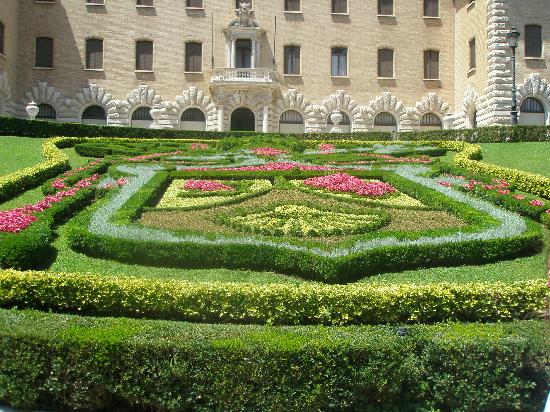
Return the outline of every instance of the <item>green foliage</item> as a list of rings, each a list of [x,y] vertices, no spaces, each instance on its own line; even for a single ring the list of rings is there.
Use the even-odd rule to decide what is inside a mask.
[[[544,279],[510,283],[471,283],[461,284],[445,283],[420,285],[408,284],[378,284],[326,285],[312,283],[263,285],[152,280],[132,277],[119,278],[93,275],[38,272],[21,272],[6,270],[0,272],[0,307],[7,308],[16,307],[97,316],[119,316],[177,320],[207,323],[290,325],[316,324],[329,325],[428,323],[447,321],[475,322],[504,321],[529,318],[544,308],[546,299],[546,286]]]
[[[525,321],[506,324],[412,326],[398,334],[398,328],[389,326],[336,328],[313,327],[274,327],[189,324],[178,322],[90,318],[22,311],[0,311],[0,400],[17,407],[35,408],[39,405],[58,410],[88,410],[178,411],[187,410],[275,411],[334,410],[363,411],[508,411],[539,412],[543,406],[548,387],[549,346],[542,322]]]
[[[53,230],[54,225],[69,217],[89,204],[94,198],[94,189],[81,189],[73,196],[62,200],[61,202],[53,204],[50,208],[36,214],[37,221],[33,222],[30,226],[18,233],[0,233],[0,267],[5,268],[27,269],[39,267],[47,258],[50,251],[50,245],[53,240],[54,235]]]
[[[105,174],[113,162],[103,161],[101,163],[88,167],[84,170],[75,173],[70,175],[64,176],[66,175],[61,176],[63,179],[67,187],[73,186],[75,184],[80,180],[91,176],[95,174]],[[42,193],[45,195],[50,195],[55,194],[57,190],[52,185],[56,178],[46,181],[41,187]]]

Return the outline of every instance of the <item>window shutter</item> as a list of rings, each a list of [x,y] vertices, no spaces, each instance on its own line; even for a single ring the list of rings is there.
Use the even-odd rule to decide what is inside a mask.
[[[432,50],[426,50],[424,53],[424,79],[439,79],[439,52]]]
[[[186,63],[185,72],[202,72],[202,43],[194,42],[186,43]]]
[[[301,51],[299,46],[284,46],[284,74],[296,75],[300,75],[300,57]]]
[[[476,68],[476,43],[475,38],[470,40],[469,45],[469,60],[470,58],[469,64],[469,68],[472,69]]]
[[[393,7],[393,0],[378,0],[378,14],[381,15],[392,15],[394,14]]]
[[[332,48],[332,68],[331,72],[332,76],[347,76],[347,48]]]
[[[140,6],[154,6],[154,0],[137,0],[137,2],[136,4]]]
[[[142,70],[153,71],[153,42],[149,41],[136,41],[136,70]]]
[[[394,51],[390,49],[378,49],[378,77],[385,78],[394,78],[393,67],[393,59]]]
[[[300,6],[300,0],[285,0],[285,11],[292,11],[296,12],[300,11],[301,7]]]
[[[186,7],[191,8],[203,8],[203,0],[187,0],[186,5]]]
[[[86,69],[103,69],[103,40],[99,39],[88,39],[86,42]]]
[[[36,46],[35,67],[48,68],[53,68],[53,39],[46,37],[41,37],[36,39]]]
[[[424,16],[429,17],[439,17],[439,0],[424,0]]]
[[[332,0],[332,13],[347,13],[347,0]]]
[[[535,25],[525,25],[525,57],[533,57],[537,58],[542,56],[542,31],[541,26]]]

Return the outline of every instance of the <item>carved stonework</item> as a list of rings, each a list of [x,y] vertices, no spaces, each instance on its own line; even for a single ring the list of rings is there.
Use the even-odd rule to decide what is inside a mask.
[[[337,90],[334,94],[330,95],[328,99],[323,102],[321,109],[326,120],[335,110],[345,112],[350,118],[352,122],[352,129],[356,131],[361,131],[365,129],[363,120],[361,116],[361,109],[357,104],[357,102],[350,97],[344,90]]]
[[[282,99],[279,99],[277,108],[278,118],[285,111],[290,110],[294,110],[300,113],[304,119],[304,120],[308,117],[308,113],[312,111],[313,107],[308,100],[304,98],[304,96],[295,89],[289,89],[282,97]]]
[[[48,82],[38,82],[38,85],[33,87],[32,90],[25,93],[25,98],[22,103],[26,106],[29,102],[33,101],[37,104],[50,104],[56,111],[57,119],[70,119],[75,118],[78,116],[76,107],[73,100],[67,98],[59,91],[54,87],[48,85]]]
[[[526,77],[523,85],[518,88],[518,102],[521,106],[521,102],[527,97],[536,97],[544,101],[545,106],[548,107],[550,104],[550,86],[545,79],[541,77],[540,73],[533,73]]]
[[[87,87],[83,87],[81,92],[76,93],[76,99],[80,105],[82,109],[89,106],[93,105],[97,105],[102,107],[108,109],[109,105],[112,100],[112,95],[108,93],[101,87],[95,84],[91,84]]]
[[[449,105],[443,101],[444,100],[435,93],[428,93],[421,101],[416,103],[416,108],[411,110],[410,115],[411,120],[418,121],[422,118],[422,116],[428,113],[433,113],[439,115],[439,117],[444,118],[449,112]]]
[[[182,92],[182,95],[176,97],[176,100],[172,106],[175,111],[176,121],[179,122],[179,117],[187,108],[199,108],[206,114],[206,123],[207,130],[215,130],[217,126],[217,109],[211,98],[207,96],[204,92],[193,86]]]
[[[151,107],[162,102],[162,98],[156,94],[154,90],[147,85],[142,85],[135,89],[126,97],[131,109],[138,106],[147,106]]]
[[[377,97],[375,100],[371,101],[369,105],[361,108],[361,117],[364,122],[369,128],[372,127],[373,122],[376,115],[381,112],[390,112],[400,123],[408,121],[409,114],[402,101],[399,100],[389,92],[386,92],[382,95]]]
[[[8,79],[4,72],[0,72],[0,115],[13,114],[11,104],[11,93],[9,84]]]

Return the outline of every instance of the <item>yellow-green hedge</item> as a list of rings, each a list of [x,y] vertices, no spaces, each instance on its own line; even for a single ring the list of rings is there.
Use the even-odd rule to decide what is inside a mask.
[[[449,283],[427,284],[370,284],[324,285],[314,283],[294,284],[277,284],[199,283],[174,280],[155,280],[130,277],[117,277],[96,275],[0,270],[0,306],[6,308],[14,307],[58,311],[88,315],[142,317],[212,323],[271,324],[287,325],[308,324],[340,325],[365,324],[428,323],[451,320],[464,321],[506,321],[528,317],[544,307],[547,292],[544,279],[509,283],[475,283],[457,284]]]

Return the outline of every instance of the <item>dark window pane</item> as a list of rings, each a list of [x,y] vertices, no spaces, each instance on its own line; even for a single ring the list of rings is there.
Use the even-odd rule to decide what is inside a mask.
[[[136,4],[140,6],[154,6],[154,0],[137,0],[137,2]]]
[[[38,119],[50,119],[55,120],[56,118],[56,112],[54,108],[51,105],[47,104],[39,104],[38,107],[39,107],[39,111],[37,116],[35,117]]]
[[[530,97],[525,99],[522,103],[520,111],[526,113],[545,113],[544,108],[541,102],[534,98]]]
[[[304,124],[304,122],[303,118],[299,112],[292,110],[288,110],[283,113],[280,118],[280,124]]]
[[[103,40],[99,39],[88,39],[86,42],[86,69],[103,69]]]
[[[185,68],[185,72],[202,72],[202,43],[192,42],[188,42],[190,43],[186,43]]]
[[[424,79],[439,79],[439,51],[428,50],[424,52]]]
[[[150,114],[150,112],[151,108],[147,107],[140,107],[134,111],[132,115],[132,120],[138,120],[151,121],[153,120]]]
[[[100,106],[95,105],[89,107],[85,109],[82,115],[82,119],[91,120],[106,120],[107,116],[104,108]]]
[[[204,114],[200,109],[196,108],[191,108],[186,110],[182,113],[181,120],[182,121],[191,121],[202,122],[206,121],[205,115]]]
[[[53,68],[53,38],[41,37],[36,39],[36,46],[35,67],[48,68]]]
[[[186,7],[193,8],[203,8],[203,0],[186,0]]]
[[[347,0],[332,0],[332,13],[346,13],[348,12],[347,7]]]
[[[395,117],[391,114],[387,112],[380,112],[375,118],[374,125],[377,126],[396,126],[396,121]]]
[[[153,42],[149,41],[136,41],[136,70],[142,70],[153,71]]]
[[[394,51],[390,49],[378,49],[378,77],[387,78],[394,78],[393,67],[393,61]]]
[[[104,4],[104,0],[85,0],[86,4],[98,4],[102,5]]]
[[[469,68],[473,70],[476,66],[476,43],[475,38],[469,41]]]
[[[436,115],[432,113],[428,113],[423,116],[422,117],[420,121],[420,126],[441,127],[442,127],[442,124],[440,118]]]
[[[543,45],[542,40],[542,31],[541,26],[535,25],[525,25],[525,57],[542,57],[542,49]]]
[[[393,0],[378,0],[378,14],[381,15],[392,15],[394,14],[393,9]]]
[[[284,74],[296,75],[300,75],[300,59],[301,51],[299,46],[284,46]]]
[[[0,54],[5,54],[5,28],[3,23],[1,21],[0,23]]]
[[[285,0],[285,11],[301,11],[300,0]]]
[[[332,67],[331,72],[332,76],[347,76],[347,48],[332,48]]]
[[[424,16],[429,17],[439,17],[439,0],[424,0]]]

